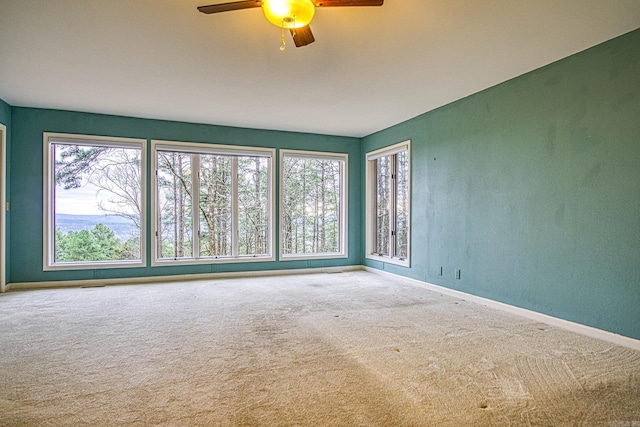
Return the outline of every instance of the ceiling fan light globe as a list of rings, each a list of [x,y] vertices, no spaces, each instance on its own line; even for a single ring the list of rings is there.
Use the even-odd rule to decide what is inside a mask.
[[[277,26],[287,28],[287,29],[304,27],[310,23],[314,15],[315,7],[311,0],[264,0],[262,4],[263,11],[268,21]]]

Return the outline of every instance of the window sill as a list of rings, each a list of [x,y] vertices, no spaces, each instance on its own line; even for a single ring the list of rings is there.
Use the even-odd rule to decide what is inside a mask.
[[[384,263],[396,265],[409,268],[410,267],[410,263],[408,259],[404,259],[394,258],[387,257],[373,254],[369,254],[365,256],[368,259]]]
[[[348,255],[343,253],[322,253],[320,254],[294,254],[290,255],[286,254],[280,254],[279,261],[286,261],[305,260],[328,259],[343,259],[348,257]]]
[[[230,257],[221,257],[217,258],[213,257],[209,258],[203,258],[197,259],[189,258],[171,259],[169,258],[154,260],[151,265],[152,267],[165,266],[188,265],[216,264],[237,263],[260,262],[271,262],[275,261],[275,257],[266,255],[262,256],[242,256],[234,258]]]
[[[80,270],[95,269],[93,270],[106,269],[131,268],[140,268],[145,266],[144,262],[140,260],[135,260],[133,261],[120,261],[116,262],[110,261],[82,262],[66,262],[50,264],[43,267],[44,272],[45,271],[74,270]]]

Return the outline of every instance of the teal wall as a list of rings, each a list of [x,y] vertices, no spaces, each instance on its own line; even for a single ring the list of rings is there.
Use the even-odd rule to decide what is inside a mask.
[[[0,121],[8,126],[9,174],[11,209],[9,220],[10,245],[9,282],[57,281],[95,278],[93,270],[42,272],[42,132],[55,132],[343,152],[349,153],[349,259],[163,267],[101,270],[100,277],[108,278],[351,265],[366,265],[640,339],[640,29],[588,50],[360,140],[352,138],[235,128],[61,111],[11,107],[0,100]],[[408,139],[412,139],[412,267],[405,268],[363,259],[364,249],[364,153]],[[456,268],[462,271],[461,280],[453,279]],[[440,266],[444,267],[444,276],[436,274]]]
[[[10,161],[12,165],[11,174],[12,213],[10,224],[13,234],[10,243],[12,268],[9,282],[29,282],[92,279],[97,276],[101,278],[114,278],[239,271],[339,266],[361,264],[360,197],[357,191],[349,191],[349,255],[347,259],[223,264],[112,269],[43,272],[42,248],[43,244],[43,132],[54,132],[223,144],[349,153],[349,185],[357,190],[361,178],[360,139],[352,138],[225,127],[63,111],[25,108],[12,108],[13,137]],[[150,246],[148,237],[147,253],[150,260]],[[148,224],[152,213],[148,212]]]
[[[412,228],[411,269],[366,260],[365,264],[406,276],[640,339],[640,29],[588,50],[365,138],[363,144],[363,153],[407,139],[412,139]],[[454,269],[461,268],[461,280],[454,279]],[[437,275],[439,265],[444,267],[444,276]]]
[[[6,175],[5,177],[7,185],[7,201],[10,201],[10,192],[9,173],[11,166],[9,160],[11,149],[12,119],[12,107],[0,98],[0,123],[6,126],[6,145],[7,167]],[[10,248],[8,246],[5,251],[5,262],[7,283],[9,281],[11,268]],[[10,212],[7,212],[6,217],[7,224],[6,231],[6,241],[10,242],[10,227],[8,226],[10,219]]]

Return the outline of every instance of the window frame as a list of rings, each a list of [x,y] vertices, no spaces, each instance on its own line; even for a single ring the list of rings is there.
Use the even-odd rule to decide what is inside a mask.
[[[143,267],[147,263],[146,253],[147,229],[146,218],[147,206],[146,199],[147,139],[114,137],[47,132],[43,132],[43,267],[44,271],[63,270],[104,269]],[[91,146],[97,146],[136,149],[140,149],[140,175],[141,179],[140,186],[141,196],[140,241],[140,260],[55,262],[55,179],[53,175],[55,171],[55,156],[53,151],[55,144],[61,144]]]
[[[377,261],[406,267],[410,267],[411,251],[411,155],[411,139],[370,152],[366,154],[366,237],[366,258]],[[397,238],[396,227],[397,199],[397,187],[394,174],[391,174],[389,186],[391,190],[390,201],[391,206],[389,223],[390,233],[389,239],[390,245],[389,254],[381,254],[375,253],[376,235],[376,223],[375,214],[377,210],[376,202],[377,198],[376,184],[377,180],[376,160],[383,157],[391,156],[392,171],[395,173],[396,155],[406,150],[408,159],[407,172],[407,254],[405,258],[396,257],[397,243],[394,234]]]
[[[285,261],[319,259],[339,259],[348,257],[348,153],[323,152],[302,150],[279,149],[279,168],[280,172],[279,187],[279,231],[278,235],[279,239],[279,261]],[[340,243],[339,252],[323,253],[299,254],[284,254],[284,232],[283,228],[284,220],[284,181],[283,164],[287,156],[291,157],[324,160],[335,160],[343,162],[340,179],[340,215],[341,221],[339,225],[340,233],[339,239]]]
[[[200,264],[213,264],[275,261],[275,226],[274,222],[275,214],[275,167],[276,149],[270,148],[224,145],[207,143],[157,140],[151,140],[151,208],[152,219],[150,223],[151,249],[151,266],[187,265]],[[204,154],[243,157],[249,157],[253,156],[267,158],[269,163],[268,181],[267,234],[267,246],[268,254],[262,255],[237,255],[238,236],[238,219],[237,208],[233,210],[232,218],[233,226],[231,239],[232,249],[232,256],[199,256],[200,248],[200,241],[198,227],[193,226],[192,237],[192,256],[181,258],[159,258],[157,251],[157,241],[158,193],[157,189],[158,181],[158,151],[178,152],[186,154]],[[237,207],[238,202],[237,183],[237,178],[233,178],[232,183],[236,197],[231,203]],[[194,224],[200,224],[196,220],[199,214],[198,209],[192,209]],[[196,207],[199,202],[199,194],[198,197],[192,197],[192,207]],[[192,187],[199,186],[199,178],[193,178]],[[237,166],[237,161],[232,162]]]
[[[6,219],[8,207],[7,200],[7,143],[7,129],[5,125],[0,122],[0,256],[2,259],[0,262],[0,293],[5,292],[7,287],[6,267],[7,237],[6,239],[7,223]]]

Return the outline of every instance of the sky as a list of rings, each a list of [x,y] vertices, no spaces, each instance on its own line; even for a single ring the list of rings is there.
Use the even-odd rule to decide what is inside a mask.
[[[97,188],[90,184],[86,184],[80,188],[65,190],[60,186],[56,186],[56,213],[61,214],[90,215],[103,215],[106,213],[98,209],[98,204],[101,199],[107,202],[107,194],[97,193]]]
[[[55,190],[55,212],[61,214],[90,215],[105,215],[106,213],[98,208],[101,201],[107,207],[109,204],[109,197],[113,198],[114,194],[104,190],[100,191],[100,189],[91,183],[86,169],[79,177],[80,181],[80,188],[64,189],[64,185],[56,185]],[[135,158],[136,149],[120,148],[122,149],[114,148],[105,152],[101,152],[96,162],[91,165],[91,176],[95,170],[104,170],[106,174],[113,169],[117,170],[119,165],[124,161]],[[66,148],[73,147],[58,143],[55,147],[55,154],[56,168],[58,162],[63,160],[63,154]],[[86,146],[81,148],[86,151],[92,147]],[[115,189],[119,186],[114,185]]]

